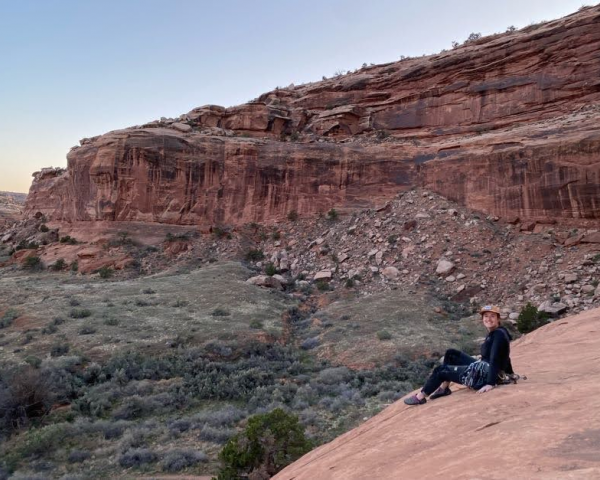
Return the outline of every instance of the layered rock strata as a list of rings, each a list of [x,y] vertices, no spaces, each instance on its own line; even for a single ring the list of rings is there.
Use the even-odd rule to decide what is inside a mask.
[[[165,119],[85,140],[68,154],[68,170],[37,173],[28,198],[26,214],[44,213],[49,219],[69,221],[128,220],[201,225],[228,224],[274,220],[294,211],[304,214],[376,205],[411,185],[422,185],[463,204],[496,215],[536,219],[574,218],[595,219],[600,218],[600,134],[597,129],[600,109],[600,6],[586,8],[565,18],[513,32],[487,37],[437,55],[368,67],[321,82],[276,89],[247,104],[230,108],[202,106],[176,119]]]

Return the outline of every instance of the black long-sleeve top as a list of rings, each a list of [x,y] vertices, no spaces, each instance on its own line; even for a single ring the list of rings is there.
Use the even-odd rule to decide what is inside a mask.
[[[484,342],[481,347],[481,356],[483,360],[489,363],[490,367],[487,380],[487,384],[492,385],[496,385],[498,381],[498,375],[500,371],[507,373],[514,373],[512,367],[510,357],[510,340],[512,339],[508,331],[502,326],[487,334]]]

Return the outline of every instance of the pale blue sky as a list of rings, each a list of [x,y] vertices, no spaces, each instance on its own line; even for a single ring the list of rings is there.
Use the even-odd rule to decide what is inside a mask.
[[[472,31],[487,34],[503,31],[511,24],[519,28],[535,22],[557,18],[576,11],[582,4],[592,4],[583,0],[445,0],[324,0],[320,1],[256,0],[201,1],[195,0],[0,0],[0,190],[27,192],[33,172],[45,166],[66,166],[66,152],[82,138],[164,117],[173,117],[204,104],[237,105],[275,87],[318,80],[339,70],[355,69],[365,63],[380,63],[398,60],[400,56],[434,53],[450,47],[452,40],[463,41]]]

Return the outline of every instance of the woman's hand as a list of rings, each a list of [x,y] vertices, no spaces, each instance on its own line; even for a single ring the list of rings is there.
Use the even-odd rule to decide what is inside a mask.
[[[495,387],[492,385],[484,385],[480,390],[479,388],[478,393],[485,393],[493,389]]]

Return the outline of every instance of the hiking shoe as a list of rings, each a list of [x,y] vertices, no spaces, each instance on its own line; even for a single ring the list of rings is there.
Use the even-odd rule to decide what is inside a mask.
[[[432,400],[445,396],[449,395],[453,392],[449,388],[441,389],[439,388],[428,397]]]
[[[404,403],[408,405],[418,405],[425,404],[427,400],[424,398],[420,400],[418,399],[416,395],[414,395],[405,399],[404,398]]]

